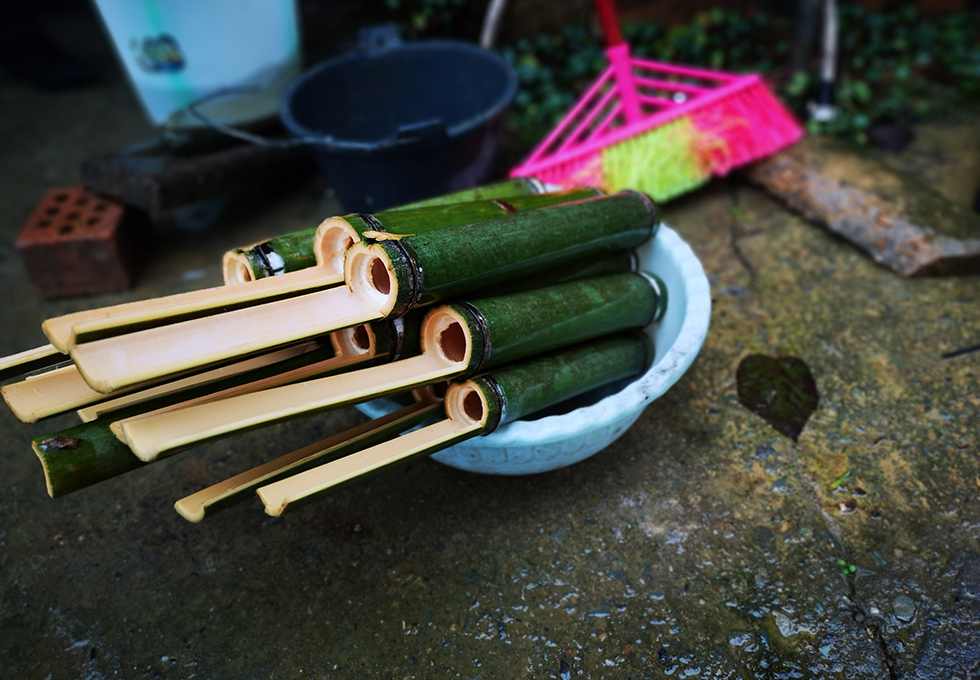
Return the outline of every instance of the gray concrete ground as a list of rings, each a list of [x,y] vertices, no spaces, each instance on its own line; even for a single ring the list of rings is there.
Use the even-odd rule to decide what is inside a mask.
[[[420,677],[501,678],[975,678],[980,676],[980,353],[944,359],[942,353],[980,343],[980,277],[903,281],[737,179],[713,185],[668,207],[665,217],[694,248],[710,277],[714,301],[711,332],[693,369],[613,446],[579,465],[546,475],[505,479],[465,474],[425,460],[346,488],[289,516],[274,520],[249,503],[192,526],[173,512],[172,501],[222,477],[361,421],[353,409],[224,440],[57,500],[48,499],[30,439],[73,423],[69,416],[31,427],[0,413],[0,675],[24,678],[180,678]],[[72,94],[44,95],[10,85],[0,88],[0,275],[3,355],[42,343],[41,320],[64,312],[219,283],[219,255],[228,247],[315,224],[330,207],[316,181],[262,211],[226,220],[204,233],[164,231],[136,291],[93,298],[44,303],[28,282],[11,241],[46,188],[77,182],[79,161],[144,137],[149,131],[124,85],[116,83]],[[740,359],[752,353],[799,356],[811,367],[821,394],[820,405],[795,445],[737,402],[735,375]],[[963,158],[957,140],[978,139],[976,125],[950,136],[941,157],[915,146],[904,158],[938,176],[960,177],[977,159]]]

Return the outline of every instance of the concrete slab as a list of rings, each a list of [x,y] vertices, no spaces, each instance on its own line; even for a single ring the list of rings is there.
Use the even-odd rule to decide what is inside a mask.
[[[505,479],[467,474],[424,460],[357,484],[276,521],[247,503],[192,526],[171,510],[174,500],[240,470],[361,421],[355,410],[343,411],[218,442],[55,501],[48,498],[30,439],[72,423],[64,417],[29,428],[0,413],[0,665],[6,678],[261,678],[336,677],[587,678],[708,677],[968,678],[980,674],[980,353],[944,359],[943,353],[980,343],[980,277],[903,280],[881,269],[856,250],[788,212],[761,191],[734,180],[717,183],[668,207],[665,218],[693,245],[711,279],[714,301],[711,332],[693,369],[614,446],[579,465],[547,475]],[[315,182],[259,212],[229,217],[205,232],[166,231],[136,291],[94,298],[46,303],[30,286],[12,245],[17,230],[47,187],[75,182],[83,158],[131,143],[149,133],[122,83],[71,94],[40,94],[6,84],[0,90],[0,276],[3,355],[42,343],[41,320],[71,310],[218,284],[224,249],[314,224],[330,209]],[[800,357],[816,377],[821,403],[795,444],[738,403],[734,377],[741,358],[754,353]]]

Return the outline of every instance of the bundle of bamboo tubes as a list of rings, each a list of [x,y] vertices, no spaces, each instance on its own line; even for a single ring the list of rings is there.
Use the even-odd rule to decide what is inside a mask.
[[[631,250],[655,235],[659,222],[655,204],[635,191],[606,196],[587,188],[551,193],[533,181],[517,180],[459,193],[375,215],[357,214],[329,218],[316,228],[231,251],[224,257],[225,286],[71,314],[47,320],[42,327],[51,344],[0,360],[0,379],[15,379],[1,389],[5,401],[19,419],[30,422],[75,409],[83,423],[33,441],[52,497],[59,497],[218,437],[388,395],[406,395],[406,407],[242,473],[175,503],[177,511],[192,522],[256,491],[270,515],[377,468],[442,449],[595,388],[644,373],[654,357],[649,338],[638,331],[661,317],[667,300],[663,284],[653,273],[637,272]]]

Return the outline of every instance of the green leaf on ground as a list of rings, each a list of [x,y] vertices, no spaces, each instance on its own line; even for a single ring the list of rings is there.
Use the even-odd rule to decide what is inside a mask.
[[[819,403],[819,396],[814,378],[805,361],[795,357],[783,357],[775,358],[763,355],[749,355],[740,362],[736,376],[739,402],[744,406],[764,419],[778,431],[796,442],[806,423]]]

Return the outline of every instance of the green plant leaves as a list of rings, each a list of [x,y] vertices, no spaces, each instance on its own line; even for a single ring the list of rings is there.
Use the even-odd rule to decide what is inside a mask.
[[[919,118],[950,110],[957,97],[970,97],[980,93],[980,25],[968,11],[940,17],[922,17],[913,6],[893,12],[871,12],[858,5],[843,2],[839,7],[840,51],[835,97],[838,115],[832,123],[811,125],[811,131],[848,138],[859,143],[868,142],[867,130],[884,119],[906,126]],[[622,31],[634,55],[674,63],[718,68],[738,72],[769,72],[789,66],[788,24],[759,13],[749,16],[741,12],[717,9],[698,13],[689,23],[665,28],[651,23],[625,24]],[[518,67],[521,92],[507,118],[511,127],[530,140],[540,139],[606,66],[601,38],[582,27],[567,27],[557,34],[518,40],[500,51]],[[809,101],[814,97],[818,76],[815,70],[788,75],[777,89],[793,110],[804,116]],[[393,0],[405,4],[434,5],[436,0]]]

